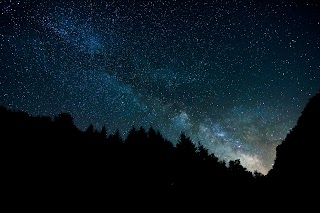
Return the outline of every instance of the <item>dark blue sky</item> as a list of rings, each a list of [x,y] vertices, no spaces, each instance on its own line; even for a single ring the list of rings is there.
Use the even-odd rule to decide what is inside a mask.
[[[92,0],[80,1],[12,1],[0,2],[0,105],[38,115],[55,115],[60,112],[68,112],[72,114],[78,127],[84,130],[91,122],[98,130],[105,124],[110,134],[117,128],[125,135],[132,125],[148,128],[152,126],[175,144],[182,130],[196,142],[200,141],[212,152],[225,161],[240,159],[242,165],[252,171],[257,170],[265,175],[271,167],[275,157],[275,148],[295,124],[309,98],[320,89],[320,27],[319,4],[314,1],[218,1],[99,1]]]

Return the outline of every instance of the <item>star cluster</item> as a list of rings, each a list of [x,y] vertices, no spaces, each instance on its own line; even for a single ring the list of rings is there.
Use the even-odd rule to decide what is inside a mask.
[[[275,149],[294,125],[309,98],[320,89],[320,29],[319,4],[311,1],[280,1],[276,3],[261,1],[163,1],[136,1],[132,0],[108,1],[89,0],[77,1],[31,1],[8,0],[0,2],[0,105],[38,115],[55,115],[63,111],[73,114],[77,127],[84,129],[91,123],[97,130],[105,124],[110,134],[118,128],[125,135],[132,125],[156,128],[175,144],[182,130],[196,143],[199,141],[221,159],[226,161],[240,159],[242,165],[251,171],[257,170],[265,175],[271,168],[275,157]]]

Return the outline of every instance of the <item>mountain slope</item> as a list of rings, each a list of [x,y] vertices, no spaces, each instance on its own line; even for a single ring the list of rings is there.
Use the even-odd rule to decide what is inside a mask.
[[[298,120],[296,125],[288,134],[281,144],[276,147],[276,157],[273,168],[269,171],[268,176],[272,180],[284,186],[292,186],[304,188],[313,185],[317,179],[316,170],[318,170],[319,166],[317,162],[318,151],[317,147],[320,142],[320,90],[316,95],[309,99],[309,101],[302,112]]]

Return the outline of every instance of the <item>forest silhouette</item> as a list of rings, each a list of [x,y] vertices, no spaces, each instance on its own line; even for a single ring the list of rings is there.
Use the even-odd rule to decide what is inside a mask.
[[[314,148],[320,141],[319,133],[320,127],[320,91],[311,98],[302,112],[296,125],[276,149],[276,158],[273,167],[266,176],[256,171],[252,173],[242,166],[239,159],[226,162],[221,160],[201,144],[195,144],[186,134],[182,132],[176,145],[164,138],[160,132],[151,127],[147,129],[133,126],[129,131],[126,138],[122,138],[119,130],[109,134],[105,126],[100,129],[95,129],[93,125],[89,125],[86,130],[82,131],[75,126],[72,115],[65,113],[61,113],[53,117],[41,116],[32,116],[25,112],[10,110],[4,107],[0,107],[0,117],[1,143],[3,158],[2,176],[7,199],[22,205],[42,204],[52,206],[73,201],[83,202],[90,199],[96,201],[100,200],[109,204],[113,200],[136,200],[153,199],[164,205],[179,197],[184,206],[194,198],[208,198],[217,205],[220,201],[227,200],[232,203],[239,202],[238,206],[253,201],[263,203],[266,194],[272,198],[273,202],[283,203],[283,197],[292,197],[300,200],[311,197],[312,192],[317,194],[318,176],[315,172],[318,167],[315,162],[316,153]]]

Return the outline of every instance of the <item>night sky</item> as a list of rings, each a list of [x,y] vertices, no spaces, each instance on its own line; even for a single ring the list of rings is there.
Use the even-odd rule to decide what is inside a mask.
[[[317,1],[250,1],[243,0],[189,1],[176,0],[168,1],[97,1],[93,0],[79,1],[7,1],[0,1],[0,105],[15,110],[22,110],[34,115],[53,116],[61,112],[69,112],[74,118],[75,124],[83,131],[90,123],[99,131],[104,124],[110,134],[118,128],[124,137],[131,127],[153,127],[175,144],[182,130],[196,143],[200,142],[223,161],[240,159],[242,165],[251,171],[257,170],[265,175],[271,168],[275,158],[276,148],[295,124],[307,102],[320,89],[320,7]]]

